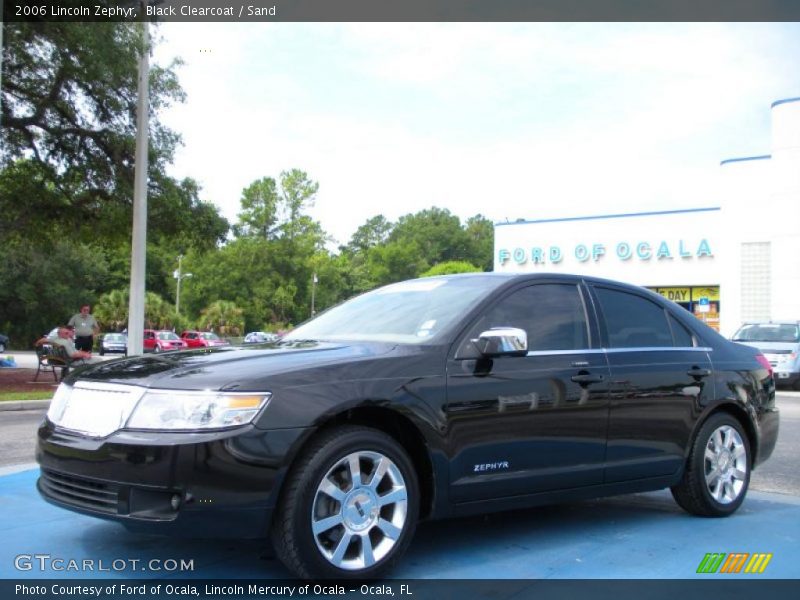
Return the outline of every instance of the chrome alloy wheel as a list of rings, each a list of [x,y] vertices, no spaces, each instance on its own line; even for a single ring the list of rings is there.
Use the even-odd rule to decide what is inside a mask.
[[[711,496],[715,501],[721,504],[728,504],[736,500],[743,490],[747,476],[748,462],[746,448],[740,435],[732,426],[724,425],[715,430],[708,440],[704,456],[704,469],[706,485]]]
[[[316,490],[311,513],[312,532],[318,549],[331,564],[343,570],[355,570],[369,568],[386,557],[399,539],[407,520],[408,502],[406,485],[400,470],[391,459],[380,453],[372,451],[359,451],[347,455],[338,461],[321,480]]]

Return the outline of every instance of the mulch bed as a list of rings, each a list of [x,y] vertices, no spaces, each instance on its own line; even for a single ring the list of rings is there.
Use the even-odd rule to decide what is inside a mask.
[[[57,385],[53,380],[53,375],[49,372],[42,372],[39,374],[38,381],[33,381],[36,374],[36,369],[10,368],[0,368],[0,391],[11,392],[53,391]]]

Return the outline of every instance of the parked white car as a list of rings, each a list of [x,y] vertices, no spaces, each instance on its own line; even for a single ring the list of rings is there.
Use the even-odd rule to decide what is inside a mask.
[[[792,385],[795,389],[800,389],[800,321],[782,321],[774,322],[745,323],[732,337],[733,341],[742,343],[759,349],[769,361],[773,368],[776,384]]]

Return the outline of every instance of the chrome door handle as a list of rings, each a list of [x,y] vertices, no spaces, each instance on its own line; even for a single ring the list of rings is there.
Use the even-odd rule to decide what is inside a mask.
[[[571,381],[572,381],[581,385],[585,385],[602,382],[605,378],[601,375],[597,374],[592,374],[583,372],[578,374],[571,377]]]
[[[692,377],[700,378],[709,376],[711,374],[711,370],[706,368],[692,367],[687,372],[688,375]]]

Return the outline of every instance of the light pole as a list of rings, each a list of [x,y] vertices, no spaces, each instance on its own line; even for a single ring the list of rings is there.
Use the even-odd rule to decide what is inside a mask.
[[[315,292],[316,286],[318,282],[318,278],[316,273],[314,273],[312,279],[312,286],[311,309],[311,317],[313,318],[315,314]]]
[[[177,281],[176,290],[176,314],[180,314],[180,296],[181,280],[185,278],[191,278],[193,273],[182,273],[182,261],[183,255],[178,255],[178,268],[174,271],[173,276]]]
[[[128,334],[128,355],[139,355],[143,353],[143,339],[144,331],[146,254],[147,203],[149,125],[149,62],[150,40],[147,20],[142,19],[142,52],[139,58],[138,71],[138,93],[136,123],[135,169],[134,176],[132,240]],[[143,0],[141,4],[143,11],[146,4]]]

